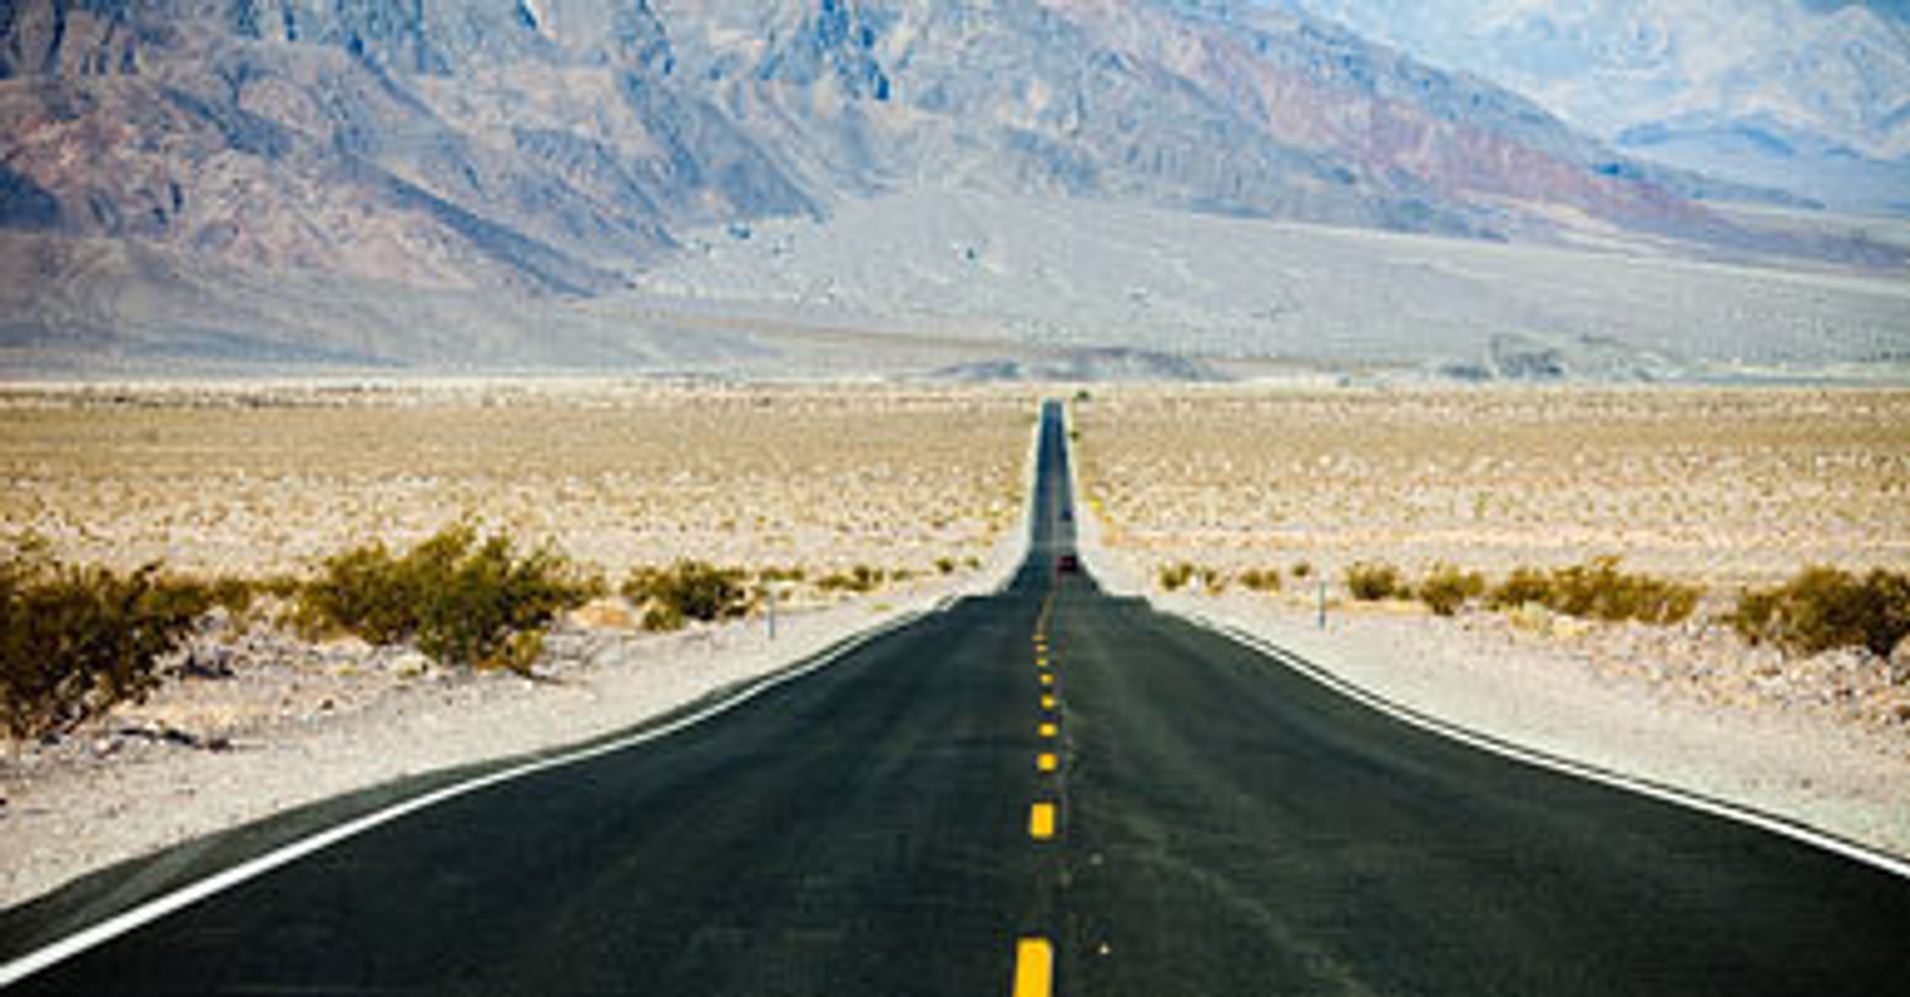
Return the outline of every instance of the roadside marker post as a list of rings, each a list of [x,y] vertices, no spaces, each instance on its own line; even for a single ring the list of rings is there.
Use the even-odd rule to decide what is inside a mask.
[[[775,583],[771,582],[765,586],[766,618],[767,639],[773,642],[777,636],[777,608]]]

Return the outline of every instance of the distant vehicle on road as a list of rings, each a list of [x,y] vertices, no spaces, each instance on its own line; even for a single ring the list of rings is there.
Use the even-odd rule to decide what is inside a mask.
[[[1055,565],[1057,573],[1064,574],[1078,573],[1080,569],[1078,558],[1073,554],[1062,554],[1057,557]]]

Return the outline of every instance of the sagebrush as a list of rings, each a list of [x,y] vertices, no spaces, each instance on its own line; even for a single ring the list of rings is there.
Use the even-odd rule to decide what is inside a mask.
[[[472,524],[452,524],[403,554],[394,554],[382,541],[337,553],[323,563],[319,577],[306,585],[300,594],[299,619],[308,631],[341,630],[381,645],[413,640],[421,652],[444,664],[529,670],[539,652],[544,631],[559,612],[582,605],[602,589],[548,545],[520,554],[512,537],[502,533],[480,538]]]
[[[1468,602],[1482,595],[1486,589],[1486,580],[1480,572],[1464,571],[1452,565],[1441,563],[1434,566],[1415,588],[1416,596],[1435,614],[1441,616],[1453,616]]]
[[[1494,609],[1510,609],[1536,603],[1563,615],[1609,622],[1635,621],[1659,625],[1677,624],[1689,618],[1704,594],[1703,587],[1621,570],[1619,557],[1602,555],[1585,563],[1543,571],[1520,567],[1487,594],[1487,604]]]
[[[214,604],[214,593],[205,586],[166,579],[157,563],[124,575],[102,568],[58,565],[32,545],[0,566],[0,709],[8,735],[19,739],[61,734],[123,701],[141,699],[160,683],[159,663],[186,640],[198,618]]]
[[[1753,644],[1769,641],[1791,653],[1810,654],[1841,647],[1862,647],[1881,657],[1888,657],[1910,632],[1910,574],[1875,568],[1863,576],[1828,566],[1812,566],[1781,586],[1742,591],[1732,612],[1725,617],[1737,632]]]
[[[1404,582],[1399,569],[1389,564],[1377,562],[1358,562],[1346,568],[1345,577],[1349,593],[1355,599],[1361,601],[1377,601],[1392,598],[1405,598],[1411,594],[1410,587]]]
[[[699,560],[685,559],[665,568],[645,567],[633,570],[622,586],[622,594],[634,604],[642,608],[644,628],[654,631],[680,630],[689,621],[713,622],[745,615],[751,603],[753,593],[747,584],[747,573],[740,569],[719,567]],[[760,574],[764,584],[790,577],[790,572],[768,570]]]

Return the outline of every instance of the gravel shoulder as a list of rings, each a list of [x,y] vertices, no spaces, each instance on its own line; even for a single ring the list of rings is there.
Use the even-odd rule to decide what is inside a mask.
[[[1569,638],[1525,633],[1500,616],[1479,614],[1444,620],[1388,607],[1334,607],[1321,629],[1312,606],[1254,593],[1160,594],[1117,552],[1106,547],[1094,515],[1082,516],[1080,541],[1084,561],[1104,587],[1118,594],[1147,596],[1157,608],[1240,628],[1299,654],[1348,682],[1422,713],[1540,751],[1778,815],[1901,856],[1910,856],[1910,739],[1903,728],[1855,722],[1856,711],[1828,709],[1825,704],[1775,702],[1771,697],[1718,697],[1716,682],[1678,682],[1693,671],[1689,650],[1616,627]]]

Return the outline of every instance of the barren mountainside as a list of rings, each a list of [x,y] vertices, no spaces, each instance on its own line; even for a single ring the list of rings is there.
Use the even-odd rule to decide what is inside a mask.
[[[1740,0],[1736,2],[1668,3],[1645,0],[1582,0],[1572,3],[1505,3],[1498,0],[1258,0],[1312,11],[1440,65],[1472,72],[1527,94],[1569,121],[1635,155],[1763,185],[1778,186],[1837,207],[1910,214],[1910,8],[1898,3],[1843,0]]]
[[[1491,239],[1550,240],[1562,229],[1591,228],[1732,246],[1746,234],[1683,197],[1703,180],[1631,163],[1506,90],[1431,68],[1301,13],[1178,0],[327,0],[20,0],[0,8],[0,234],[10,255],[4,346],[43,353],[75,346],[82,334],[109,344],[191,353],[209,341],[240,357],[276,335],[273,351],[412,363],[457,345],[420,346],[392,306],[345,342],[280,315],[237,320],[223,287],[278,273],[300,288],[367,282],[366,301],[405,289],[579,299],[618,290],[675,253],[687,233],[764,218],[829,219],[854,202],[930,187]],[[118,261],[110,279],[77,261]],[[108,285],[111,300],[61,291]]]

